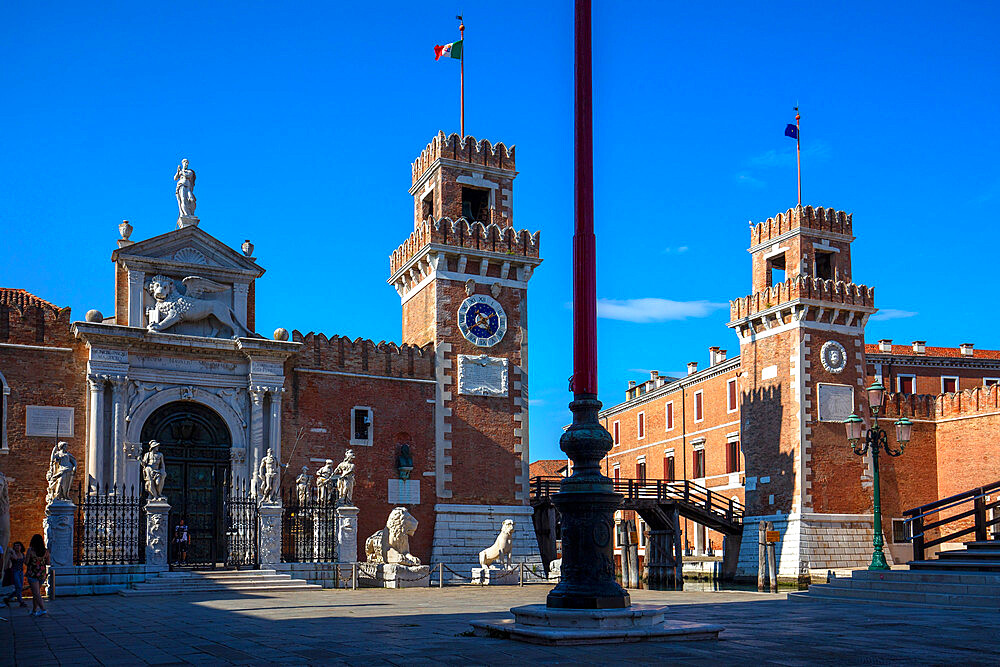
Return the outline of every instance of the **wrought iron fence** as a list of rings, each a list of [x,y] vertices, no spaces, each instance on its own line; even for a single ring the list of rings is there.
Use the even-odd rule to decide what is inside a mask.
[[[284,495],[282,522],[282,562],[293,563],[316,562],[331,563],[337,560],[337,534],[336,503],[331,500],[320,500],[315,497],[314,490],[310,488],[300,495],[297,490],[289,488]]]
[[[246,479],[232,483],[225,499],[226,539],[227,545],[226,566],[256,568],[259,564],[259,509],[257,499],[252,492],[251,486]]]
[[[139,564],[145,561],[145,521],[140,505],[140,498],[137,488],[112,487],[103,492],[96,486],[88,493],[81,487],[76,516],[74,562],[80,565]]]

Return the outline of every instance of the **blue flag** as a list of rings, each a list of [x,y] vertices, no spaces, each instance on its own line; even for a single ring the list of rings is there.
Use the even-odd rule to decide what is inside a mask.
[[[787,124],[784,135],[798,140],[799,136],[798,135],[798,127],[794,124]]]

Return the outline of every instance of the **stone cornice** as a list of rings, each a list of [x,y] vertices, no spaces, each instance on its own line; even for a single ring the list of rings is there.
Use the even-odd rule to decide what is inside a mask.
[[[284,360],[296,353],[301,346],[298,342],[250,338],[229,339],[151,332],[143,328],[77,321],[70,326],[74,336],[85,341],[91,347],[105,347],[143,351],[148,347],[151,351],[196,354],[227,353],[255,359]]]
[[[756,244],[748,248],[748,252],[752,253],[762,250],[798,235],[804,235],[849,243],[854,241],[856,237],[852,235],[808,227],[796,227],[772,238],[764,242]]]
[[[866,359],[868,364],[878,364],[902,366],[917,366],[943,368],[996,369],[1000,369],[1000,359],[980,359],[964,357],[943,357],[916,355],[906,355],[879,353],[866,353]]]
[[[422,190],[428,179],[436,172],[439,167],[444,166],[458,170],[481,173],[501,178],[508,178],[512,179],[517,176],[518,171],[477,164],[446,158],[439,157],[426,167],[421,175],[409,190],[409,195],[414,195]]]

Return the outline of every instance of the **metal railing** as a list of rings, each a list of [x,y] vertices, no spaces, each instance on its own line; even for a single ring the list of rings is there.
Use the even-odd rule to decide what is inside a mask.
[[[618,479],[613,482],[614,491],[623,495],[626,501],[649,499],[663,503],[680,502],[692,507],[702,509],[731,523],[742,524],[746,509],[739,501],[686,480],[676,481],[633,479]],[[536,498],[548,497],[559,491],[561,481],[566,478],[555,476],[536,476],[530,480],[531,495]]]
[[[913,543],[913,560],[924,560],[926,550],[943,543],[952,541],[956,538],[972,534],[977,542],[997,539],[1000,529],[989,530],[1000,523],[1000,516],[988,517],[988,511],[1000,507],[1000,481],[988,485],[975,488],[937,501],[904,511],[904,524],[909,524],[911,536],[907,538]],[[928,532],[937,530],[939,536],[928,540]],[[933,515],[940,515],[932,521],[926,520]],[[947,510],[955,510],[955,513],[941,514]],[[996,494],[993,500],[988,500],[991,493]],[[947,529],[955,532],[945,533]]]
[[[140,507],[140,497],[136,488],[114,487],[102,492],[97,486],[88,492],[82,488],[76,510],[74,548],[74,562],[79,565],[118,565],[143,563],[145,559],[145,516]]]
[[[255,569],[259,566],[259,549],[260,525],[258,500],[252,492],[251,486],[247,480],[241,480],[232,484],[224,501],[227,553],[225,562],[227,566],[239,568],[244,567]]]
[[[317,500],[311,488],[301,497],[296,489],[287,489],[284,495],[282,522],[282,549],[281,560],[286,563],[333,562],[337,560],[337,528],[336,505],[334,501]]]

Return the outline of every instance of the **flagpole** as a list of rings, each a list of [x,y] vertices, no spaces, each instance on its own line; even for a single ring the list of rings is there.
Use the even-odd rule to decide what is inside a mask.
[[[796,118],[796,134],[797,150],[798,200],[798,206],[801,207],[802,203],[801,171],[800,130],[800,116],[798,107],[795,107],[796,113],[795,120]]]
[[[460,62],[460,129],[463,140],[465,136],[464,121],[465,116],[464,111],[464,32],[465,26],[461,16],[459,16],[460,24],[459,28],[460,32],[460,39],[462,48]]]

